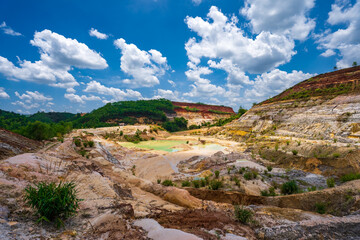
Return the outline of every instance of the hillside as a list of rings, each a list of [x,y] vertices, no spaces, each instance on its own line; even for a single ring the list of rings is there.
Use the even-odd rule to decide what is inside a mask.
[[[0,160],[3,159],[19,154],[26,152],[30,152],[35,150],[41,147],[41,144],[38,142],[27,138],[15,133],[8,131],[4,129],[0,128]]]
[[[228,118],[236,114],[231,107],[222,106],[210,105],[199,103],[172,102],[174,106],[174,110],[176,114],[175,117],[183,117],[188,120],[188,125],[200,125],[205,122],[209,122],[212,123],[217,120],[224,118]],[[168,116],[171,117],[173,116]]]
[[[340,174],[346,172],[360,171],[360,154],[358,150],[360,137],[360,67],[354,67],[319,75],[301,82],[293,87],[274,97],[256,105],[240,118],[227,125],[223,133],[231,138],[245,140],[250,148],[256,149],[271,160],[289,165],[288,159],[293,158],[293,166],[302,168],[306,168],[307,161],[309,171],[316,171]],[[312,157],[313,165],[308,162]]]

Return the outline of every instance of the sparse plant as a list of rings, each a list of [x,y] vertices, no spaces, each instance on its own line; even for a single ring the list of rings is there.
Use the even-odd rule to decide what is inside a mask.
[[[287,195],[288,195],[292,194],[297,193],[299,192],[299,188],[295,180],[291,180],[293,181],[285,182],[286,183],[282,184],[281,189],[281,193]]]
[[[247,224],[251,222],[253,217],[253,213],[252,211],[247,209],[243,206],[234,206],[234,213],[236,220],[244,224]]]
[[[330,188],[335,187],[335,182],[334,178],[328,178],[326,182],[327,182],[327,186]]]
[[[279,144],[277,142],[275,145],[275,151],[278,151],[279,147]]]
[[[182,182],[182,187],[190,187],[191,184],[190,181],[186,180]]]
[[[91,148],[94,147],[94,142],[92,141],[88,141],[89,148],[90,146]]]
[[[289,146],[290,142],[288,139],[286,142],[287,146]]]
[[[227,169],[227,173],[230,174],[231,168],[229,166]]]
[[[33,187],[29,185],[25,189],[25,202],[32,208],[36,210],[36,213],[39,217],[37,222],[47,221],[45,222],[54,222],[58,228],[64,225],[64,220],[76,214],[79,207],[78,203],[82,200],[77,198],[76,184],[72,182],[55,184],[55,182],[48,183],[44,182],[40,182]]]
[[[355,180],[360,179],[360,173],[348,173],[350,174],[346,174],[341,177],[341,181],[344,182]]]
[[[84,147],[86,148],[88,146],[88,142],[84,141],[83,144]]]
[[[192,183],[194,187],[195,188],[199,188],[201,183],[199,180],[193,180]]]
[[[293,155],[297,155],[298,153],[298,151],[296,150],[292,150]]]
[[[164,180],[162,183],[163,186],[174,186],[173,182],[171,181],[173,180],[166,179],[168,180]]]
[[[213,190],[217,190],[222,187],[222,182],[217,180],[212,180],[209,185],[209,188]]]
[[[119,136],[120,134],[120,137],[123,136],[123,131],[121,129]]]
[[[315,209],[317,213],[321,214],[325,214],[326,212],[326,204],[324,203],[315,203]]]
[[[270,172],[271,172],[273,168],[271,167],[273,166],[267,166],[267,170]]]
[[[81,140],[77,138],[74,140],[75,145],[78,147],[82,146],[81,145]]]
[[[213,173],[215,173],[215,177],[218,178],[219,178],[220,173],[221,172],[217,170]]]
[[[161,183],[161,179],[157,179],[157,184],[160,184]]]
[[[337,143],[337,139],[335,138],[333,139],[334,143]]]
[[[254,177],[253,176],[251,172],[246,172],[244,175],[244,179],[246,180],[250,180]]]
[[[340,157],[340,153],[334,153],[333,156],[335,158],[339,158]]]

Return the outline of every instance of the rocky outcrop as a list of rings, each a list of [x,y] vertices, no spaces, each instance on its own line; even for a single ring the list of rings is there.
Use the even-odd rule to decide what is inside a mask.
[[[211,105],[195,103],[176,102],[172,102],[175,107],[175,114],[168,115],[169,118],[178,117],[183,117],[188,120],[188,125],[199,125],[204,122],[213,122],[218,119],[227,118],[235,114],[235,113],[231,107]]]

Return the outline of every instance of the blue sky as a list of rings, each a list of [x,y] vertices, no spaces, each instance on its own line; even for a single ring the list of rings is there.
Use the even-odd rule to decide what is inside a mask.
[[[1,2],[0,15],[0,108],[26,114],[41,111],[88,112],[109,102],[140,99],[165,98],[178,101],[200,102],[232,106],[236,111],[240,105],[249,108],[255,102],[260,102],[313,75],[330,71],[336,66],[340,69],[351,66],[354,61],[360,61],[360,1],[338,0],[333,1],[317,0],[238,0],[155,0],[79,1],[68,0],[58,1],[29,1],[10,0]]]

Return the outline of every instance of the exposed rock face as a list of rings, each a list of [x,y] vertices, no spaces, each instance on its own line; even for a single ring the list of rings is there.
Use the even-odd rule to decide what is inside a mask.
[[[188,125],[198,125],[204,122],[213,122],[218,119],[225,118],[229,117],[235,113],[231,107],[220,106],[201,104],[192,103],[176,102],[172,102],[175,107],[174,112],[175,110],[176,114],[167,116],[170,118],[175,117],[183,117],[188,120]]]
[[[42,145],[40,142],[33,140],[27,138],[20,135],[1,128],[0,129],[0,159],[2,159],[22,153],[36,150],[37,149]]]

